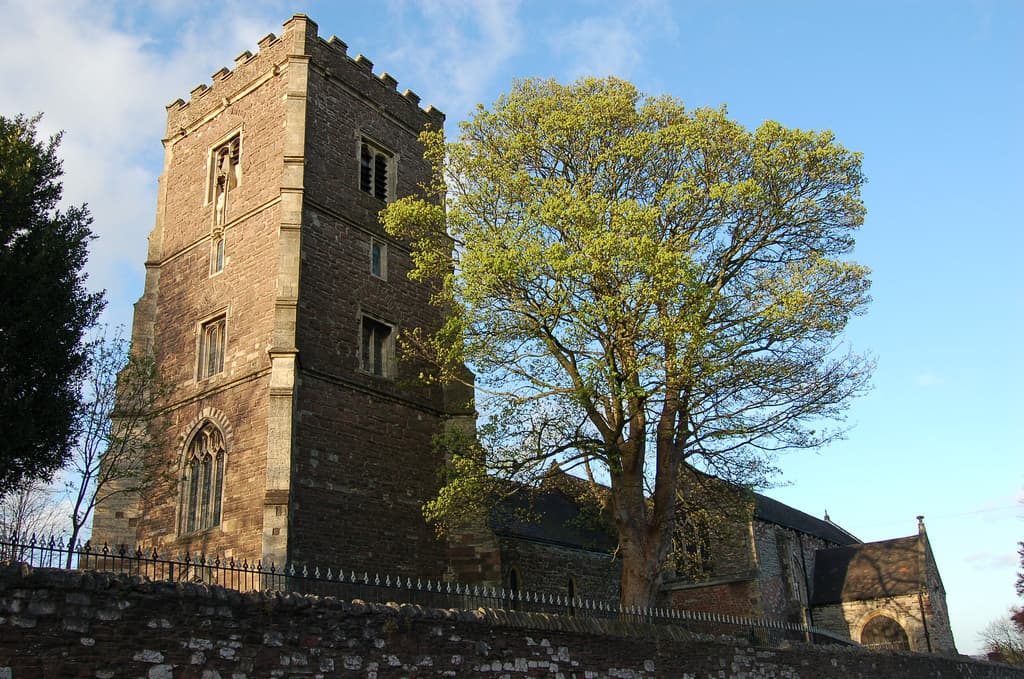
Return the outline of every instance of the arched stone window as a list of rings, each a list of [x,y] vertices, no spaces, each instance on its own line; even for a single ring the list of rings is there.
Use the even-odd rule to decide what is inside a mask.
[[[180,487],[179,534],[185,534],[205,530],[220,524],[225,455],[224,439],[220,430],[211,422],[207,421],[198,429],[189,442],[182,462]]]
[[[568,578],[567,585],[568,615],[575,615],[575,605],[577,594],[577,582],[575,576],[570,575]]]
[[[885,615],[879,615],[870,619],[861,631],[861,645],[872,648],[882,648],[892,650],[910,650],[908,637],[902,626],[894,619]]]

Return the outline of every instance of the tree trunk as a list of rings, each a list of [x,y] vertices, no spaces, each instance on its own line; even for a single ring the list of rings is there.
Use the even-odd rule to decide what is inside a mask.
[[[73,558],[75,551],[76,543],[82,527],[74,521],[72,523],[72,529],[67,548],[65,568],[69,570],[72,569],[73,562]]]
[[[643,549],[622,549],[622,574],[620,603],[624,607],[650,608],[656,604],[660,583],[660,560],[655,560],[645,555]]]
[[[650,608],[656,604],[661,578],[662,565],[668,550],[662,537],[665,533],[664,517],[659,517],[649,510],[642,484],[638,480],[631,484],[620,476],[617,480],[613,477],[612,490],[613,513],[619,537],[619,551],[622,559],[621,604],[626,607]]]

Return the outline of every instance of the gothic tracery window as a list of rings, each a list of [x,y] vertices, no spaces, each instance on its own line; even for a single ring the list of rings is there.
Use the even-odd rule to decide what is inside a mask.
[[[193,436],[189,443],[182,463],[180,488],[179,533],[184,534],[205,530],[219,525],[221,520],[221,505],[225,459],[225,450],[223,436],[218,428],[211,422],[206,422]]]

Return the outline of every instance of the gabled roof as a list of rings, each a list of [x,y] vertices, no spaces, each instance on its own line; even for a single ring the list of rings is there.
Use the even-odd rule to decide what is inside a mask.
[[[921,535],[915,535],[903,538],[825,549],[816,552],[812,598],[812,605],[822,605],[848,601],[877,599],[906,594],[917,593],[926,583],[926,576]]]
[[[489,522],[491,529],[498,535],[523,539],[591,551],[613,552],[617,545],[617,537],[611,527],[603,526],[600,520],[581,511],[580,505],[561,490],[557,489],[524,490],[504,499],[491,510]]]
[[[845,545],[860,544],[860,540],[831,521],[822,520],[759,493],[755,493],[755,518],[821,538],[826,541],[836,545]]]

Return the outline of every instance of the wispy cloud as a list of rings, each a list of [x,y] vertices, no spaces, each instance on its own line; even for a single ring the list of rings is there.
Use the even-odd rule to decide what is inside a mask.
[[[931,372],[924,372],[915,376],[914,380],[916,385],[923,387],[932,387],[941,385],[945,382],[944,378]]]
[[[626,78],[641,61],[639,42],[641,35],[621,17],[593,17],[584,19],[569,26],[565,32],[551,38],[556,42],[554,52],[571,53],[574,57],[573,78],[589,75],[599,77],[614,75]]]
[[[523,31],[517,1],[499,2],[484,0],[430,0],[425,2],[391,2],[389,14],[398,28],[401,39],[395,41],[399,46],[391,51],[388,58],[406,79],[418,89],[443,94],[443,101],[433,98],[423,103],[438,106],[451,115],[462,115],[481,102],[491,83],[523,47]]]
[[[986,551],[982,551],[969,554],[963,557],[964,562],[970,565],[973,570],[982,572],[989,571],[1012,569],[1016,568],[1018,556],[1013,552],[997,553]]]
[[[641,75],[637,71],[652,40],[663,39],[675,31],[672,8],[667,4],[658,0],[648,0],[607,7],[602,14],[592,14],[553,29],[547,38],[552,52],[565,59],[571,64],[568,76],[573,79],[583,76],[603,77],[609,75],[635,80]]]

